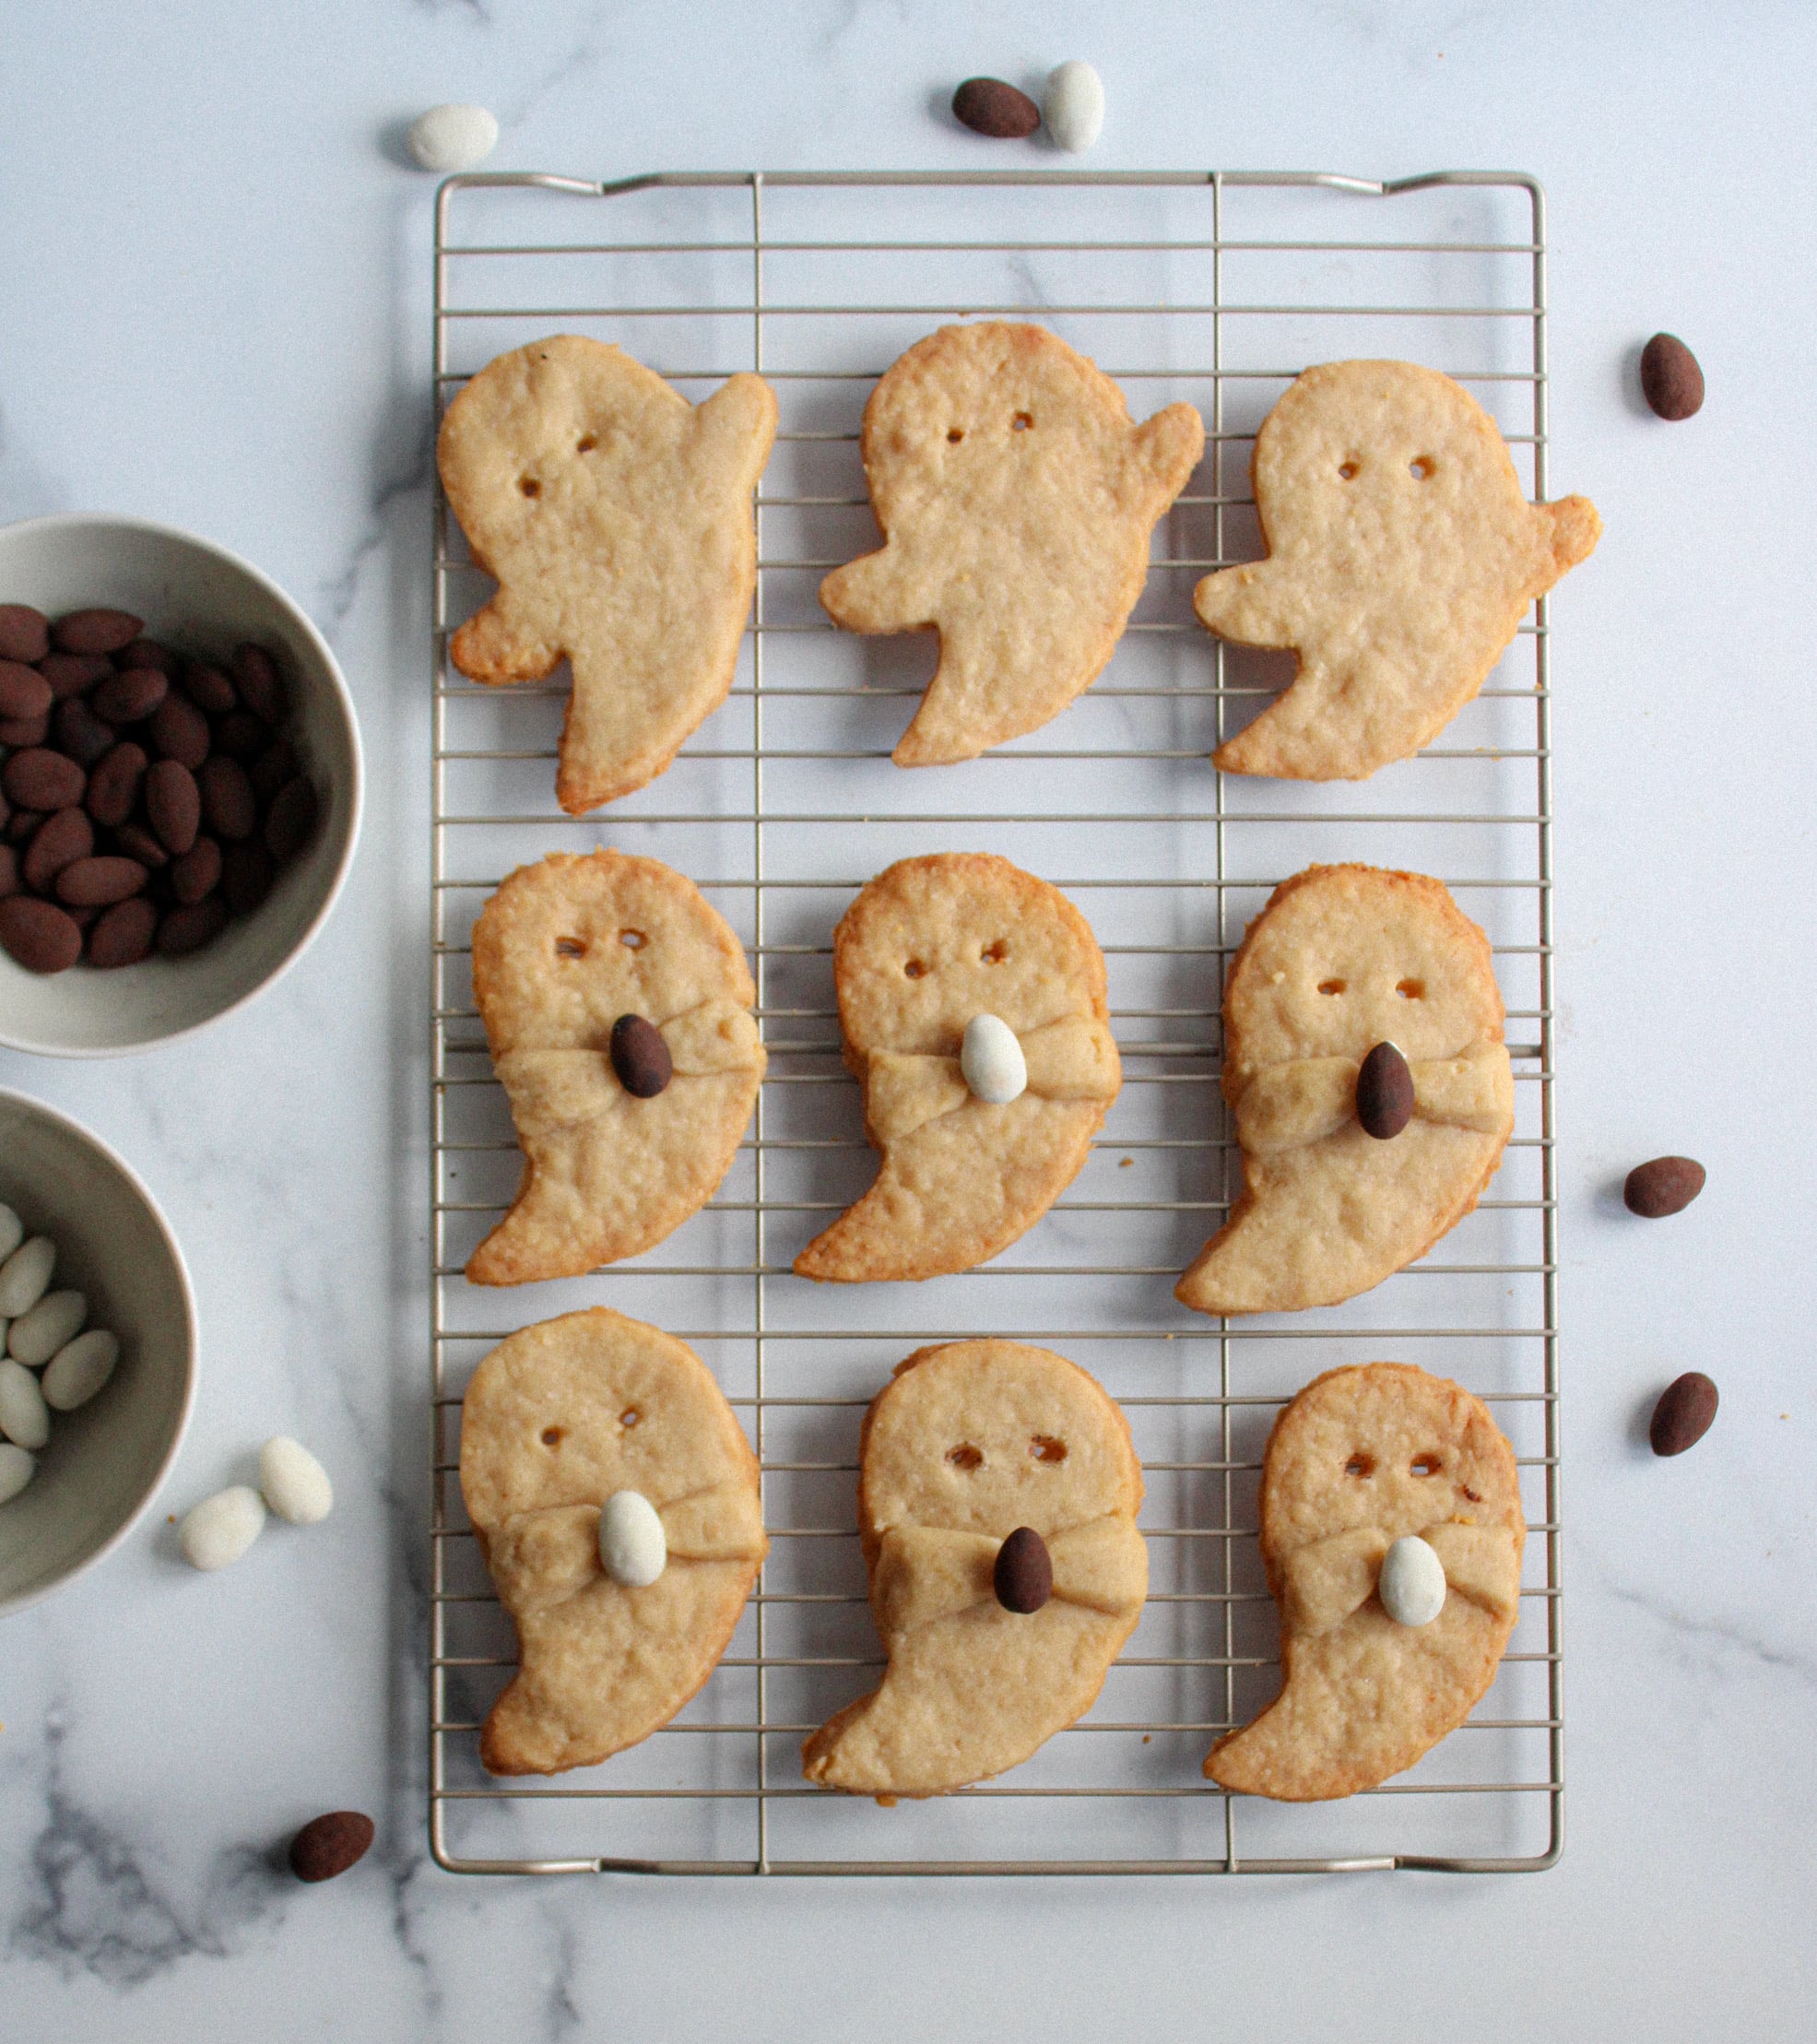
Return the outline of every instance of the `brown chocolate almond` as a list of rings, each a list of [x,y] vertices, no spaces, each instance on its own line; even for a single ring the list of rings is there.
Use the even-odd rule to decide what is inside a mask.
[[[112,674],[97,683],[89,701],[97,715],[114,725],[126,725],[139,722],[152,714],[168,695],[170,687],[167,677],[157,668],[140,667]]]
[[[37,664],[38,669],[50,683],[55,695],[60,699],[86,692],[114,671],[112,662],[105,657],[76,655],[58,652],[50,654]]]
[[[1355,1096],[1358,1119],[1365,1133],[1377,1140],[1390,1140],[1403,1131],[1412,1117],[1415,1103],[1414,1086],[1410,1067],[1398,1048],[1391,1043],[1377,1044],[1363,1059],[1358,1073]]]
[[[68,867],[91,856],[94,849],[94,832],[87,813],[79,806],[69,806],[49,816],[37,831],[26,850],[21,868],[25,884],[36,893],[51,892],[59,875]]]
[[[87,778],[80,765],[62,754],[39,745],[14,752],[0,770],[0,785],[10,801],[20,808],[48,812],[83,802]]]
[[[617,1019],[609,1035],[609,1057],[615,1072],[625,1091],[635,1098],[645,1099],[657,1096],[669,1085],[673,1073],[672,1056],[659,1030],[644,1017],[628,1013]]]
[[[1718,1405],[1717,1388],[1707,1376],[1695,1371],[1684,1373],[1665,1388],[1656,1407],[1649,1428],[1650,1444],[1656,1456],[1670,1457],[1683,1453],[1703,1437],[1713,1423]]]
[[[236,761],[218,752],[204,762],[196,775],[204,816],[212,833],[230,842],[239,842],[251,837],[257,824],[256,803],[244,768]]]
[[[1641,360],[1641,381],[1644,395],[1650,408],[1663,419],[1675,422],[1688,419],[1700,410],[1705,397],[1705,379],[1697,360],[1686,345],[1675,336],[1662,332],[1652,337],[1644,349]]]
[[[188,697],[172,690],[154,710],[148,727],[152,749],[162,758],[175,760],[193,773],[202,765],[211,750],[212,738],[207,719]]]
[[[100,970],[115,970],[141,962],[151,951],[158,922],[158,913],[153,904],[142,896],[127,899],[104,909],[88,931],[85,951],[88,964]]]
[[[181,761],[162,758],[148,767],[143,779],[147,817],[159,842],[171,856],[180,857],[190,850],[196,841],[202,815],[202,798],[195,777]]]
[[[220,845],[210,836],[199,836],[190,850],[175,859],[171,869],[171,887],[179,904],[184,906],[194,906],[214,892],[222,879],[223,857]]]
[[[373,1842],[375,1827],[372,1819],[358,1811],[339,1811],[324,1814],[304,1825],[292,1840],[289,1854],[289,1867],[300,1881],[313,1884],[331,1879],[349,1870],[364,1856]]]
[[[305,777],[298,776],[280,788],[273,798],[264,829],[265,847],[279,867],[288,863],[306,845],[315,828],[320,807],[313,786]]]
[[[115,828],[128,821],[134,810],[147,764],[147,753],[136,742],[121,741],[98,762],[88,776],[85,804],[94,822],[105,828]]]
[[[92,608],[65,614],[51,626],[51,637],[59,651],[78,655],[101,656],[115,653],[140,636],[144,621],[123,610],[102,608]]]
[[[181,905],[165,915],[159,927],[156,945],[161,956],[183,956],[203,949],[218,936],[230,918],[227,904],[218,893],[212,893],[192,905]]]
[[[977,76],[965,80],[956,89],[951,104],[955,118],[968,129],[992,138],[1022,138],[1032,135],[1041,124],[1041,109],[1032,98],[1003,79]]]
[[[78,859],[59,871],[54,887],[60,902],[70,908],[107,907],[143,892],[149,879],[145,867],[136,860],[119,855],[101,855]]]
[[[195,664],[185,668],[181,678],[180,685],[196,706],[211,715],[226,715],[237,706],[238,698],[232,683],[219,668],[205,664]]]
[[[288,691],[278,668],[271,654],[258,644],[247,643],[237,646],[232,656],[233,680],[242,703],[269,725],[275,727],[283,723],[289,708]]]
[[[42,613],[29,606],[19,604],[0,604],[0,657],[32,664],[44,657],[50,646],[48,620]]]
[[[1693,1201],[1705,1187],[1706,1174],[1702,1164],[1688,1157],[1670,1155],[1658,1157],[1634,1167],[1627,1176],[1623,1189],[1624,1202],[1630,1211],[1644,1218],[1660,1218],[1678,1213]]]
[[[1051,1555],[1039,1532],[1026,1526],[1015,1529],[1001,1544],[994,1564],[993,1581],[997,1601],[1007,1610],[1019,1614],[1032,1614],[1043,1609],[1052,1596],[1053,1576]]]
[[[11,720],[39,717],[50,712],[54,699],[50,682],[33,667],[9,659],[0,659],[0,718]]]
[[[94,715],[87,701],[80,697],[68,697],[58,703],[52,720],[52,734],[56,747],[88,770],[92,768],[117,742],[114,729]]]
[[[56,904],[20,893],[0,901],[0,946],[27,971],[45,975],[60,973],[76,963],[82,951],[82,932],[77,921]]]

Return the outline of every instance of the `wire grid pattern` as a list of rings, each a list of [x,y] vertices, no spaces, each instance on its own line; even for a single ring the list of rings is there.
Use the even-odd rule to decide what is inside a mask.
[[[536,175],[451,179],[437,203],[434,355],[438,407],[495,353],[558,330],[618,341],[698,402],[735,370],[764,373],[781,399],[781,432],[757,499],[759,586],[732,695],[653,786],[583,821],[558,812],[550,786],[565,684],[482,691],[449,668],[446,636],[489,590],[438,496],[434,554],[431,1849],[453,1871],[739,1873],[1508,1871],[1550,1865],[1562,1848],[1563,1766],[1548,623],[1542,600],[1481,695],[1419,759],[1336,787],[1221,777],[1206,756],[1289,679],[1292,659],[1217,644],[1190,615],[1199,575],[1263,552],[1247,473],[1256,426],[1301,367],[1350,355],[1409,356],[1457,375],[1497,418],[1531,497],[1547,494],[1544,202],[1522,174],[1443,173],[1388,185],[1320,174],[682,174],[598,183]],[[990,1332],[1051,1344],[1091,1370],[1126,1410],[1145,1467],[1151,1588],[1142,1622],[1091,1714],[1008,1776],[956,1795],[888,1809],[809,1787],[799,1771],[800,1739],[878,1678],[855,1522],[858,1424],[872,1392],[920,1344]],[[1219,1322],[1176,1306],[1172,1282],[1224,1214],[1241,1172],[1218,1089],[1222,968],[1273,883],[1316,860],[1351,857],[1437,874],[1492,935],[1516,1073],[1517,1129],[1488,1199],[1424,1259],[1339,1310]],[[516,1657],[461,1506],[457,1471],[461,1388],[488,1347],[523,1324],[601,1302],[683,1335],[714,1368],[760,1454],[772,1553],[726,1659],[674,1724],[599,1768],[536,1782],[493,1780],[478,1764],[478,1729]],[[1137,418],[1186,397],[1207,422],[1206,458],[1156,536],[1148,589],[1106,673],[1050,726],[966,765],[903,773],[888,757],[934,664],[926,635],[868,641],[834,632],[814,600],[823,573],[877,544],[855,442],[865,397],[901,349],[945,320],[1030,317],[1054,328],[1120,381]],[[1105,951],[1126,1085],[1080,1176],[1043,1222],[991,1265],[918,1286],[816,1287],[789,1274],[796,1251],[869,1182],[858,1089],[842,1067],[831,975],[831,928],[861,883],[895,857],[937,849],[996,850],[1059,884],[1088,915]],[[698,881],[749,949],[770,1064],[752,1127],[717,1198],[655,1251],[587,1280],[490,1293],[466,1284],[464,1259],[512,1198],[520,1161],[470,995],[468,932],[502,875],[547,851],[607,844],[662,857]],[[1275,1412],[1318,1369],[1382,1356],[1423,1363],[1487,1398],[1516,1448],[1529,1527],[1521,1617],[1497,1681],[1469,1722],[1405,1776],[1342,1803],[1294,1807],[1226,1796],[1199,1773],[1210,1741],[1260,1709],[1278,1685],[1277,1628],[1255,1537],[1260,1454]]]

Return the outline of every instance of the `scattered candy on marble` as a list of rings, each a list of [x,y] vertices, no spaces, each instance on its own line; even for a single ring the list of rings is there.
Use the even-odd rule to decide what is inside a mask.
[[[655,1583],[664,1572],[667,1556],[666,1534],[659,1516],[645,1495],[634,1490],[624,1490],[608,1496],[601,1511],[597,1536],[601,1565],[615,1583],[639,1589]]]
[[[40,1235],[28,1239],[0,1265],[0,1318],[12,1319],[29,1312],[47,1290],[55,1263],[56,1248],[48,1237]]]
[[[312,1884],[330,1879],[352,1868],[364,1855],[373,1841],[375,1827],[372,1819],[358,1811],[336,1811],[318,1816],[300,1830],[289,1847],[289,1864],[298,1880]]]
[[[1049,134],[1058,148],[1072,154],[1088,150],[1099,140],[1104,114],[1104,93],[1100,77],[1091,64],[1076,59],[1062,64],[1050,74],[1044,95],[1043,113]]]
[[[87,1319],[87,1299],[80,1291],[67,1289],[46,1293],[32,1308],[11,1322],[6,1338],[7,1354],[34,1370],[44,1365],[82,1330]]]
[[[43,1373],[41,1386],[46,1402],[54,1410],[65,1412],[76,1410],[96,1395],[111,1378],[121,1351],[117,1339],[106,1329],[93,1329],[79,1335],[57,1352]]]
[[[1379,1572],[1377,1592],[1385,1611],[1395,1623],[1412,1628],[1424,1626],[1438,1616],[1446,1598],[1446,1584],[1442,1560],[1429,1542],[1415,1534],[1398,1538],[1388,1548]]]
[[[1009,1025],[994,1014],[986,1012],[974,1016],[966,1026],[962,1039],[960,1062],[966,1085],[976,1098],[989,1105],[1008,1105],[1019,1098],[1027,1087],[1026,1060],[1018,1039]]]
[[[1669,1155],[1655,1158],[1636,1166],[1627,1175],[1623,1189],[1624,1203],[1630,1211],[1643,1218],[1665,1218],[1683,1211],[1702,1192],[1707,1176],[1702,1164],[1687,1157]]]
[[[1684,1372],[1661,1393],[1650,1423],[1649,1438],[1654,1455],[1663,1458],[1678,1456],[1695,1445],[1709,1429],[1717,1412],[1718,1392],[1714,1381],[1701,1372]]]
[[[951,106],[955,119],[973,132],[991,138],[1021,138],[1032,135],[1041,124],[1041,110],[1029,96],[1004,80],[987,77],[973,77],[963,81],[954,92]]]
[[[21,1492],[30,1481],[36,1467],[35,1458],[29,1452],[9,1441],[0,1441],[0,1506],[8,1503]]]
[[[324,1519],[333,1508],[334,1495],[331,1482],[321,1463],[294,1438],[276,1436],[264,1443],[259,1459],[260,1487],[265,1503],[274,1514],[293,1524],[311,1525]]]
[[[0,1360],[0,1433],[20,1448],[35,1452],[42,1449],[48,1442],[50,1428],[49,1410],[36,1376],[18,1361],[9,1358]]]
[[[244,1554],[262,1531],[267,1514],[259,1492],[241,1483],[222,1490],[192,1508],[180,1524],[178,1538],[184,1558],[199,1570],[211,1571],[230,1565]]]
[[[473,169],[491,155],[499,138],[499,124],[491,112],[481,106],[445,102],[425,111],[410,126],[407,138],[410,153],[420,167],[432,171],[450,174]]]
[[[1705,399],[1705,378],[1694,354],[1675,336],[1662,332],[1654,335],[1644,349],[1641,360],[1641,379],[1644,395],[1650,408],[1661,419],[1677,423],[1698,413]]]

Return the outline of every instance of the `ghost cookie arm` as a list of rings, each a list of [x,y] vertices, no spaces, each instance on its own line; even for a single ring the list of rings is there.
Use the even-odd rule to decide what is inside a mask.
[[[697,408],[694,421],[698,450],[708,459],[734,468],[739,475],[741,490],[753,488],[771,453],[778,419],[778,403],[771,387],[761,377],[749,372],[737,373]]]
[[[1203,454],[1205,439],[1203,420],[1194,406],[1181,401],[1166,408],[1136,429],[1132,436],[1136,472],[1152,508],[1149,514],[1156,518],[1179,495]]]
[[[875,1052],[867,1060],[865,1074],[865,1121],[871,1141],[881,1149],[964,1105],[971,1096],[957,1058],[932,1055]]]
[[[1512,1130],[1514,1117],[1513,1075],[1506,1046],[1495,1043],[1453,1058],[1417,1061],[1411,1066],[1417,1118],[1489,1134]]]
[[[1299,647],[1304,627],[1297,595],[1297,576],[1285,561],[1269,559],[1219,571],[1201,579],[1194,591],[1194,609],[1202,623],[1216,635],[1236,644],[1267,648]]]
[[[613,1109],[622,1098],[622,1091],[606,1052],[583,1048],[529,1048],[499,1053],[493,1060],[495,1073],[505,1091],[515,1128],[522,1139],[532,1139],[582,1124]]]
[[[1505,1526],[1480,1526],[1453,1521],[1430,1528],[1422,1536],[1438,1553],[1449,1590],[1510,1625],[1518,1614],[1521,1550],[1512,1531]]]
[[[566,650],[549,640],[531,607],[508,584],[501,585],[490,601],[451,636],[448,654],[454,666],[468,679],[486,685],[504,685],[545,679],[559,664]]]
[[[1547,588],[1562,575],[1588,558],[1601,536],[1602,523],[1594,504],[1586,497],[1576,495],[1532,506],[1542,557],[1540,590]]]
[[[686,1495],[660,1507],[659,1513],[670,1558],[705,1562],[761,1562],[768,1550],[759,1501],[749,1483],[728,1482]]]
[[[1020,1039],[1026,1067],[1028,1092],[1051,1101],[1115,1100],[1121,1085],[1120,1057],[1109,1026],[1091,1016],[1068,1016],[1032,1031]]]
[[[924,1526],[904,1526],[886,1530],[880,1540],[871,1577],[870,1601],[877,1629],[886,1641],[899,1638],[939,1618],[973,1608],[994,1597],[994,1570],[999,1542],[983,1534]]]
[[[749,1010],[730,1000],[713,1000],[669,1019],[659,1026],[677,1076],[704,1076],[729,1071],[763,1069],[767,1061],[755,1019]]]
[[[1329,1631],[1366,1602],[1375,1590],[1388,1541],[1378,1528],[1356,1528],[1290,1551],[1278,1564],[1282,1629],[1297,1636],[1314,1636]]]
[[[1113,1616],[1141,1607],[1147,1596],[1148,1561],[1146,1543],[1131,1518],[1110,1515],[1058,1532],[1047,1543],[1053,1572],[1053,1595],[1057,1599]]]
[[[842,628],[867,635],[930,628],[934,624],[939,592],[938,580],[920,567],[915,549],[901,538],[891,537],[882,549],[861,557],[830,573],[820,585],[819,598],[827,614]]]
[[[597,1542],[598,1506],[576,1504],[518,1514],[492,1530],[486,1543],[486,1560],[502,1604],[514,1615],[547,1610],[568,1601],[602,1575]]]
[[[1334,1133],[1354,1116],[1358,1062],[1342,1057],[1291,1059],[1255,1070],[1234,1100],[1235,1129],[1241,1148],[1253,1155],[1268,1155],[1296,1148]]]

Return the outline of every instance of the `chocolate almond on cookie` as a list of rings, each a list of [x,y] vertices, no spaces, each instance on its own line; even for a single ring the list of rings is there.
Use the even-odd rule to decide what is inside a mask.
[[[1498,1164],[1514,1125],[1513,1079],[1489,940],[1435,879],[1348,864],[1312,868],[1279,886],[1248,930],[1229,971],[1223,998],[1224,1093],[1242,1154],[1244,1187],[1226,1223],[1179,1281],[1176,1297],[1209,1315],[1275,1312],[1337,1304],[1370,1288],[1419,1257],[1473,1209]]]
[[[940,634],[939,666],[893,759],[903,767],[962,761],[1045,724],[1092,681],[1109,659],[1147,578],[1150,532],[1185,486],[1203,450],[1203,424],[1192,406],[1177,402],[1137,427],[1115,384],[1045,328],[994,322],[943,328],[910,348],[881,378],[864,410],[861,453],[884,549],[838,569],[821,583],[820,602],[838,625],[865,634],[933,629]]]
[[[1496,426],[1460,384],[1430,369],[1398,361],[1356,360],[1318,365],[1301,373],[1265,420],[1255,442],[1251,477],[1268,558],[1206,576],[1194,594],[1198,616],[1214,634],[1241,644],[1294,650],[1299,670],[1287,691],[1213,755],[1223,772],[1294,779],[1359,779],[1420,750],[1475,696],[1534,601],[1594,549],[1602,526],[1594,507],[1582,496],[1530,505]]]
[[[1348,1796],[1403,1770],[1463,1721],[1492,1683],[1516,1619],[1526,1529],[1515,1455],[1485,1405],[1456,1384],[1401,1363],[1376,1363],[1327,1372],[1300,1392],[1277,1419],[1265,1454],[1260,1493],[1260,1542],[1269,1587],[1280,1609],[1281,1693],[1251,1724],[1221,1739],[1204,1763],[1204,1774],[1226,1789],[1297,1802]]]
[[[586,856],[557,854],[509,875],[477,919],[472,939],[474,995],[526,1162],[513,1206],[468,1259],[466,1275],[476,1283],[510,1284],[577,1274],[647,1250],[699,1209],[723,1180],[749,1122],[767,1060],[751,1010],[756,994],[738,939],[690,880],[656,860],[601,850]]]
[[[518,1674],[491,1707],[481,1734],[480,1759],[492,1774],[550,1773],[597,1763],[658,1730],[698,1691],[725,1652],[766,1554],[757,1461],[715,1379],[686,1344],[654,1327],[599,1307],[537,1324],[511,1336],[479,1364],[462,1403],[460,1469],[463,1499],[501,1602],[516,1625],[522,1653]]]
[[[873,1616],[890,1659],[879,1688],[846,1706],[803,1745],[806,1777],[833,1789],[879,1796],[932,1796],[1003,1772],[1089,1710],[1140,1616],[1147,1591],[1147,1551],[1135,1519],[1144,1492],[1141,1471],[1122,1412],[1088,1373],[1055,1353],[1004,1340],[974,1340],[922,1350],[905,1360],[869,1407],[861,1436],[858,1516]]]
[[[883,1157],[873,1187],[795,1259],[796,1274],[833,1282],[919,1279],[966,1270],[999,1253],[1035,1223],[1077,1175],[1122,1081],[1118,1055],[1109,1027],[1104,959],[1084,918],[1058,890],[995,856],[947,854],[902,860],[866,884],[834,930],[834,975],[846,1062],[864,1085],[866,1134]]]
[[[619,349],[584,337],[557,335],[499,357],[466,384],[444,415],[436,449],[443,487],[478,564],[501,583],[491,600],[452,635],[449,656],[459,671],[487,685],[543,680],[567,657],[573,682],[561,738],[556,793],[562,809],[577,815],[648,784],[729,691],[757,566],[751,496],[775,436],[777,401],[761,378],[740,372],[698,407]]]

